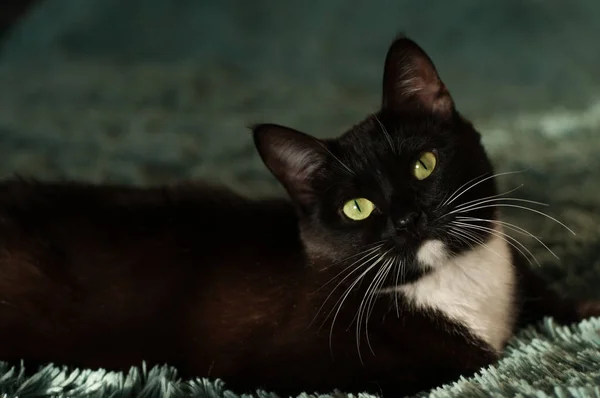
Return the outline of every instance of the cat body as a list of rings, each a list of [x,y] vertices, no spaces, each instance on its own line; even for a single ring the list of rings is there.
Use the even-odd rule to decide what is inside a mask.
[[[485,206],[483,200],[498,197],[493,170],[474,127],[460,115],[427,55],[413,42],[401,36],[392,45],[385,62],[382,109],[335,139],[321,140],[283,126],[264,124],[253,126],[255,145],[266,166],[287,190],[290,198],[250,199],[223,188],[194,183],[145,188],[73,183],[42,183],[14,180],[0,184],[0,340],[0,359],[34,365],[49,363],[82,367],[127,370],[142,363],[175,365],[182,376],[220,378],[237,393],[261,388],[287,396],[305,392],[370,392],[393,396],[412,394],[470,374],[496,361],[517,327],[549,315],[564,323],[600,313],[597,306],[558,297],[529,268],[523,257],[505,240],[496,205]]]
[[[335,389],[383,391],[401,375],[411,375],[421,389],[431,383],[422,376],[441,377],[435,368],[451,381],[466,366],[472,372],[496,358],[496,352],[470,333],[467,328],[414,309],[402,308],[403,318],[396,317],[393,300],[379,300],[371,312],[368,335],[375,357],[370,351],[365,335],[361,335],[360,357],[352,322],[363,296],[359,290],[347,299],[331,333],[322,316],[315,319],[331,290],[323,288],[340,270],[327,271],[311,268],[302,252],[294,209],[285,201],[252,201],[227,193],[188,186],[159,190],[130,188],[56,185],[16,182],[4,185],[0,195],[2,250],[0,261],[0,338],[12,343],[0,346],[0,359],[17,362],[24,358],[35,364],[53,363],[126,370],[141,363],[174,365],[184,377],[211,376],[223,379],[228,387],[247,392],[259,387],[292,393],[312,389],[325,392]],[[327,308],[328,312],[344,290],[337,289]],[[428,346],[435,342],[434,350],[425,355],[422,348]],[[465,354],[457,365],[456,349]]]

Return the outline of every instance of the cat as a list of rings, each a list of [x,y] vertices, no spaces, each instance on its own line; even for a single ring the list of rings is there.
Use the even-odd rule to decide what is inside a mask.
[[[197,182],[175,183],[167,186],[141,187],[75,182],[39,182],[22,179],[5,180],[0,186],[0,342],[0,360],[15,362],[24,361],[29,370],[46,363],[127,371],[131,366],[165,364],[175,366],[183,377],[221,378],[237,394],[262,389],[286,396],[302,393],[367,392],[393,397],[413,394],[472,374],[498,360],[508,340],[518,328],[550,315],[563,324],[600,314],[598,303],[559,296],[528,265],[524,256],[507,243],[498,212],[505,201],[496,186],[494,169],[474,126],[461,115],[429,56],[413,40],[401,35],[392,42],[385,59],[381,108],[335,139],[320,139],[286,126],[264,123],[250,128],[259,158],[287,192],[287,197],[247,198],[228,188]]]

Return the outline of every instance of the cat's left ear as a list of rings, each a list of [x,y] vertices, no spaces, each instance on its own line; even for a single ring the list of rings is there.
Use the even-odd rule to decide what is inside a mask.
[[[316,196],[312,185],[312,180],[325,163],[327,158],[327,150],[324,143],[309,135],[287,127],[273,124],[260,124],[252,128],[256,147],[264,163],[285,188],[293,199],[303,206],[309,205]]]
[[[386,56],[383,83],[382,109],[394,111],[422,110],[444,118],[452,116],[455,108],[454,102],[448,90],[441,80],[433,63],[423,49],[410,39],[401,36],[394,41],[390,47]]]

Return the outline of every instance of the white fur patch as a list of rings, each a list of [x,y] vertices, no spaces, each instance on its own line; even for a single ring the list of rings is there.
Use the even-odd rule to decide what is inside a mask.
[[[437,309],[451,319],[465,326],[475,335],[479,337],[500,353],[505,343],[512,333],[513,315],[513,301],[515,285],[515,274],[511,263],[509,245],[502,239],[493,235],[484,248],[480,246],[455,257],[448,257],[442,241],[426,241],[418,252],[418,259],[423,265],[433,268],[432,272],[414,283],[397,287],[406,296],[410,303],[424,309]]]
[[[434,268],[445,263],[448,257],[448,253],[445,247],[444,243],[438,240],[428,240],[423,243],[417,253],[417,259],[421,266],[424,266],[430,268]]]

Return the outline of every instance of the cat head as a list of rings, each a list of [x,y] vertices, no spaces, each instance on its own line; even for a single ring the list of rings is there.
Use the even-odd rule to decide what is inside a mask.
[[[315,266],[324,267],[362,260],[365,266],[378,262],[404,264],[403,281],[409,281],[444,263],[447,258],[468,250],[476,240],[486,241],[488,234],[474,229],[467,234],[454,227],[462,215],[487,221],[495,218],[491,207],[471,206],[472,210],[465,211],[471,202],[497,194],[492,177],[492,166],[481,144],[479,133],[456,110],[454,102],[431,60],[419,46],[408,38],[400,37],[395,40],[388,51],[384,67],[382,102],[379,110],[337,138],[322,140],[291,128],[272,124],[261,124],[253,128],[256,147],[265,164],[288,192],[298,211],[301,237],[309,258]]]

